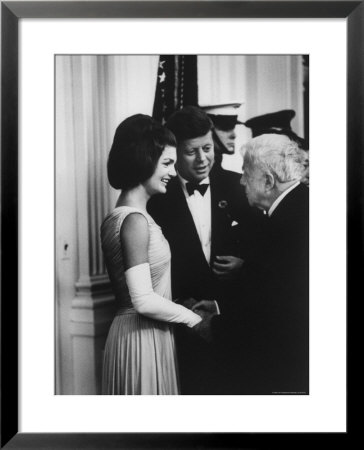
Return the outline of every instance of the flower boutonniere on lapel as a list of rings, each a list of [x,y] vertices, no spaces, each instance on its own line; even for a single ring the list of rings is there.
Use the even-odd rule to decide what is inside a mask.
[[[232,221],[231,216],[229,212],[229,205],[227,201],[225,200],[221,200],[218,202],[218,206],[221,211],[224,212],[227,218],[230,222]]]
[[[228,206],[228,202],[225,200],[220,200],[218,204],[218,207],[222,209],[226,209]]]

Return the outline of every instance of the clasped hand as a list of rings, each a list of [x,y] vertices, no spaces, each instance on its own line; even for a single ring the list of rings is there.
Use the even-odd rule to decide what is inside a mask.
[[[200,322],[191,329],[196,333],[203,339],[207,342],[212,342],[211,321],[212,317],[217,314],[216,302],[208,300],[204,300],[198,301],[191,297],[179,299],[179,303],[188,308],[192,310],[202,318]]]
[[[212,263],[212,271],[218,278],[222,280],[226,280],[233,279],[239,272],[244,262],[244,260],[238,257],[232,256],[216,256],[216,260]]]
[[[217,314],[216,303],[210,300],[202,300],[194,304],[192,310],[202,318],[202,321],[193,327],[193,330],[198,333],[201,338],[208,342],[211,342],[213,337],[212,338],[211,322],[212,318]]]

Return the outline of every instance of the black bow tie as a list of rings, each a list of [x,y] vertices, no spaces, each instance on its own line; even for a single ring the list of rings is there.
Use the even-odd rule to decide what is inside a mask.
[[[200,184],[191,182],[187,182],[186,184],[186,188],[189,195],[192,195],[196,189],[197,190],[198,190],[203,197],[204,195],[207,190],[209,186],[208,184]]]

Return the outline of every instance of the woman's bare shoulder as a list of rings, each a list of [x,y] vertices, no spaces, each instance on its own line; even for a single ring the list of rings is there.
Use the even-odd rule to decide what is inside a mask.
[[[149,228],[147,219],[141,212],[135,211],[127,215],[122,224],[120,231],[120,240],[124,256],[124,260],[127,268],[143,263],[147,262],[148,258]]]

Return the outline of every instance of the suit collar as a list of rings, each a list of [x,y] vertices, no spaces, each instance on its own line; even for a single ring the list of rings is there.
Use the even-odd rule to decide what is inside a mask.
[[[309,195],[309,187],[301,183],[289,192],[279,204],[272,215],[269,220],[272,221],[280,220],[280,218],[285,217],[287,213],[296,215],[297,214],[308,209]]]
[[[279,196],[273,203],[269,209],[267,214],[270,217],[278,206],[287,195],[297,187],[300,183],[298,180],[297,182],[292,185],[279,195]]]

